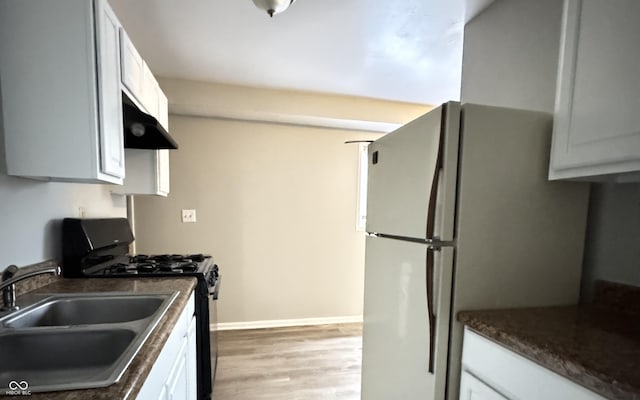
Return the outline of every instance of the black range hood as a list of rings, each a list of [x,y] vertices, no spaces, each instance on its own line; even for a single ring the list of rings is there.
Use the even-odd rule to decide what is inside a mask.
[[[136,149],[178,149],[178,144],[154,117],[139,110],[137,106],[123,93],[122,98],[124,130],[124,147]]]

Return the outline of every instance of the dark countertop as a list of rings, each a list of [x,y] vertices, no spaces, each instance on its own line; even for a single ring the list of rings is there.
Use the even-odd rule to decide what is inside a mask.
[[[638,293],[623,293],[616,289],[627,290],[624,285],[614,285],[601,282],[593,305],[481,311],[463,311],[458,314],[458,320],[480,334],[529,359],[591,390],[611,399],[625,399],[640,400],[640,319]]]
[[[40,393],[32,393],[31,399],[62,400],[92,400],[135,399],[138,393],[188,301],[191,293],[196,285],[196,279],[192,277],[178,277],[174,278],[135,278],[119,279],[115,278],[97,279],[58,279],[52,283],[32,291],[28,294],[44,294],[98,292],[159,293],[172,293],[176,291],[180,292],[174,301],[134,358],[119,381],[112,385],[102,388]]]

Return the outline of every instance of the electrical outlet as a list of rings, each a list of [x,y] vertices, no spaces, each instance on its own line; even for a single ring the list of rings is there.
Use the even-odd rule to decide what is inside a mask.
[[[182,209],[182,222],[185,223],[195,223],[196,221],[196,210],[194,209]]]
[[[79,206],[78,209],[78,218],[85,218],[86,216],[86,210],[83,206]]]

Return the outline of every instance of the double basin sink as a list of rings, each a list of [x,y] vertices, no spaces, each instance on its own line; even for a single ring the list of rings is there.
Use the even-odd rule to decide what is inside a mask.
[[[0,387],[8,388],[19,383],[23,388],[26,383],[30,392],[40,392],[105,387],[117,382],[178,294],[91,293],[48,296],[23,309],[0,317]]]

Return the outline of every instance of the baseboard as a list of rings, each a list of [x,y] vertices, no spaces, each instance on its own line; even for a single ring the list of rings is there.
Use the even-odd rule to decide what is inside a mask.
[[[299,326],[322,325],[329,324],[352,323],[362,323],[363,319],[361,315],[356,316],[346,316],[336,317],[314,318],[293,319],[277,320],[269,320],[225,323],[211,324],[211,330],[219,330],[217,331],[230,330],[254,329]]]

